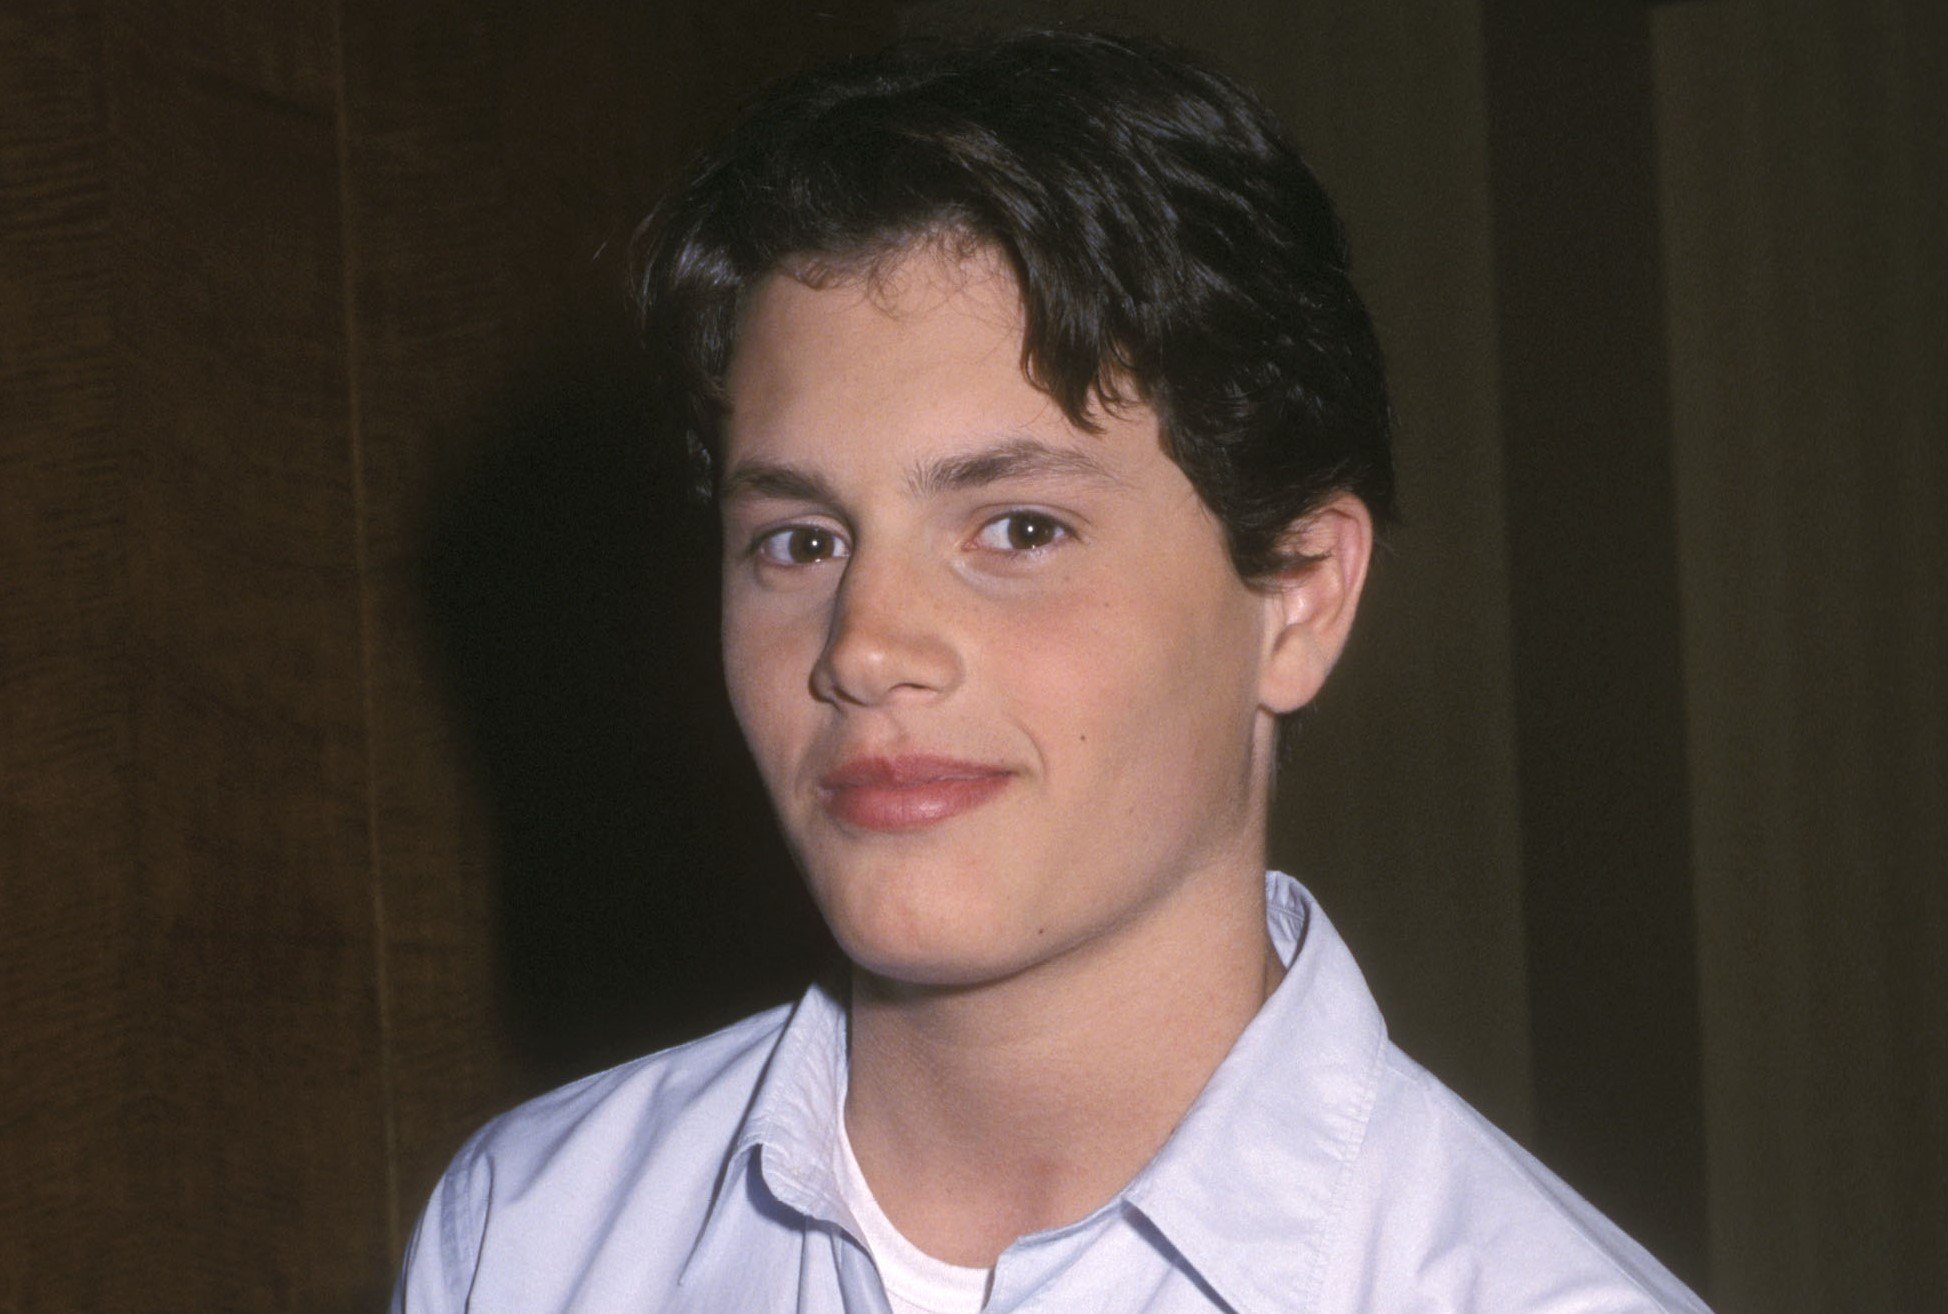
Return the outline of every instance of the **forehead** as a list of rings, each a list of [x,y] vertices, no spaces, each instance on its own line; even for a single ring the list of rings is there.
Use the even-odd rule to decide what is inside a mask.
[[[920,245],[863,272],[813,280],[778,272],[761,281],[748,300],[726,382],[724,506],[761,494],[788,494],[829,502],[879,490],[913,499],[1025,481],[1074,491],[1112,489],[1162,509],[1177,503],[1201,513],[1203,504],[1165,450],[1156,414],[1140,402],[1097,407],[1085,429],[1030,380],[1022,360],[1025,313],[1013,271],[997,253]]]
[[[959,261],[923,249],[887,259],[872,270],[806,280],[788,271],[773,272],[756,286],[743,309],[737,343],[726,378],[732,434],[744,437],[778,419],[817,420],[823,407],[843,403],[851,411],[884,411],[890,416],[911,409],[917,393],[978,393],[967,401],[1020,404],[1023,316],[1014,278],[1001,261],[983,254]]]
[[[1182,475],[1164,454],[1155,415],[1141,404],[1098,409],[1099,428],[1082,429],[1026,376],[1023,357],[1024,314],[1015,278],[1005,260],[985,248],[970,252],[925,245],[890,256],[872,268],[809,280],[784,271],[760,281],[747,301],[726,381],[725,489],[737,488],[740,468],[786,466],[859,481],[900,478],[909,492],[982,481],[928,479],[925,472],[991,453],[1041,450],[1041,459],[1004,461],[999,468],[1048,476],[1094,476],[1104,482],[1180,482]]]

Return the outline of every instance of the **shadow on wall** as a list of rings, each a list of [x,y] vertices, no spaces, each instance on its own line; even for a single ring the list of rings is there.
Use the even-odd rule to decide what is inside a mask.
[[[692,1036],[800,992],[837,954],[788,857],[722,691],[717,614],[718,548],[714,512],[685,497],[681,447],[656,434],[639,365],[613,348],[564,352],[513,390],[472,469],[436,510],[421,581],[430,629],[494,824],[499,866],[499,942],[507,1017],[527,1075],[548,1085]],[[631,335],[622,326],[574,338],[626,345]]]

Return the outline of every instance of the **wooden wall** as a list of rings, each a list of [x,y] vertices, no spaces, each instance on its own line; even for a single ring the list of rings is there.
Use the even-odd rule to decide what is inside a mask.
[[[1948,1309],[1948,371],[1948,9],[1930,0],[1672,6],[1654,24],[1672,372],[1702,1010],[1710,1239],[1722,1305],[1733,1312]]]
[[[590,260],[625,237],[659,182],[754,82],[805,60],[883,40],[891,12],[866,2],[789,15],[757,3],[595,6],[28,0],[0,11],[0,834],[0,1310],[346,1310],[378,1308],[424,1190],[466,1130],[548,1075],[521,1053],[500,992],[508,929],[478,737],[435,652],[464,663],[488,637],[463,606],[437,646],[422,562],[449,476],[501,432],[506,399],[562,372],[582,342],[619,330]]]

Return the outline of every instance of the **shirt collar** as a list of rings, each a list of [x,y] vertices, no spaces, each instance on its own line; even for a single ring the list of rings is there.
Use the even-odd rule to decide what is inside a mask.
[[[735,1210],[737,1201],[759,1186],[778,1202],[809,1218],[841,1226],[859,1236],[859,1226],[843,1197],[838,1178],[839,1153],[838,1136],[846,1086],[847,1014],[833,987],[821,982],[811,985],[794,1008],[767,1063],[720,1172],[706,1219],[678,1282],[687,1286],[700,1270],[715,1268],[726,1235],[736,1230],[725,1225],[725,1216]],[[724,1262],[736,1262],[735,1255],[725,1255]]]
[[[1226,1302],[1246,1314],[1306,1307],[1322,1281],[1331,1221],[1345,1190],[1376,1094],[1386,1034],[1378,1010],[1347,948],[1308,893],[1291,877],[1271,871],[1266,877],[1268,930],[1288,968],[1286,977],[1243,1033],[1163,1148],[1122,1193]],[[782,1033],[727,1157],[708,1216],[685,1267],[684,1283],[724,1245],[723,1215],[749,1188],[753,1165],[771,1197],[807,1217],[860,1233],[838,1185],[838,1135],[846,1081],[846,1008],[829,987],[819,984],[805,992]]]
[[[1140,1210],[1227,1303],[1247,1314],[1310,1307],[1323,1279],[1331,1224],[1346,1191],[1377,1092],[1386,1036],[1377,1006],[1346,946],[1307,892],[1293,878],[1274,872],[1267,875],[1268,925],[1288,974],[1233,1047],[1162,1150],[1124,1191],[1125,1201]]]

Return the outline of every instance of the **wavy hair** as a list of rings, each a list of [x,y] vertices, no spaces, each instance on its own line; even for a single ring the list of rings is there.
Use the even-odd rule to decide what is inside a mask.
[[[866,271],[926,241],[999,251],[1014,271],[1025,311],[1023,371],[1078,427],[1093,429],[1092,407],[1141,400],[1159,414],[1165,448],[1225,527],[1232,561],[1243,579],[1260,580],[1291,562],[1289,529],[1337,492],[1354,492],[1384,524],[1395,502],[1383,353],[1349,274],[1345,234],[1325,192],[1265,106],[1246,88],[1178,50],[1125,36],[1031,31],[975,41],[908,43],[797,75],[763,93],[722,140],[695,163],[638,232],[639,308],[662,411],[691,446],[699,491],[708,496],[725,406],[724,383],[745,296],[778,270],[809,280]]]

